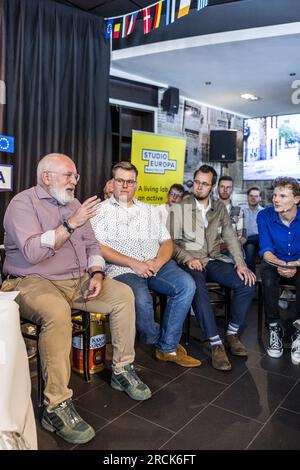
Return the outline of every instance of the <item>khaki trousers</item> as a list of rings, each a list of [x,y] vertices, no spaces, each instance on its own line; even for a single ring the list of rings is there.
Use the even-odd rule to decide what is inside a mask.
[[[124,366],[134,362],[135,319],[134,298],[132,291],[125,284],[109,279],[104,279],[101,291],[98,297],[90,301],[84,301],[82,295],[88,287],[89,277],[87,273],[82,278],[62,281],[53,281],[37,276],[28,276],[21,278],[5,280],[2,286],[3,291],[19,290],[20,294],[15,298],[20,307],[20,313],[22,317],[41,325],[41,330],[39,342],[39,348],[45,385],[44,395],[46,404],[49,410],[72,396],[72,391],[68,386],[70,378],[70,356],[72,336],[71,308],[80,308],[87,311],[105,314],[109,314],[113,353],[113,370],[117,372],[122,370]]]

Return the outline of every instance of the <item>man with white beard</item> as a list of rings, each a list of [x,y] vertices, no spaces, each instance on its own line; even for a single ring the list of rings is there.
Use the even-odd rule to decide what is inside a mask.
[[[72,335],[71,308],[75,307],[90,311],[109,314],[113,348],[112,379],[111,385],[114,389],[126,392],[133,400],[144,400],[151,397],[151,391],[139,378],[133,366],[134,356],[135,322],[134,297],[130,288],[122,283],[109,279],[104,279],[105,262],[89,221],[96,213],[100,200],[95,196],[88,199],[81,205],[74,195],[75,188],[79,179],[74,162],[67,155],[57,154],[46,155],[39,163],[37,170],[37,185],[16,195],[9,204],[4,218],[6,258],[3,271],[7,278],[2,285],[2,290],[7,291],[16,290],[20,292],[17,299],[23,317],[41,325],[39,348],[45,385],[44,394],[44,407],[41,424],[48,431],[55,432],[66,441],[73,444],[82,444],[91,440],[95,434],[93,428],[81,418],[74,406],[72,399],[72,391],[68,386],[70,378],[70,354]]]

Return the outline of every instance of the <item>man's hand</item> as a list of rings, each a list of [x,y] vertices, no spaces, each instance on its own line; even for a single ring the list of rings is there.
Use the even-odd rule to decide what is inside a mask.
[[[286,278],[291,278],[296,274],[297,270],[297,268],[296,267],[291,269],[291,268],[286,269],[284,267],[280,268],[277,268],[277,273]],[[289,264],[288,262],[287,264]]]
[[[141,261],[137,260],[133,260],[129,267],[136,273],[139,277],[148,278],[152,277],[155,273],[149,266],[146,262]]]
[[[203,266],[200,260],[195,258],[188,260],[186,264],[191,270],[203,271]]]
[[[68,222],[71,227],[75,229],[82,226],[90,219],[96,215],[97,210],[99,206],[100,200],[97,196],[91,196],[93,197],[87,199],[73,214],[69,217]]]
[[[93,278],[90,279],[88,287],[88,293],[84,295],[84,298],[88,300],[92,299],[98,296],[101,290],[103,281],[103,277],[100,273],[96,273],[93,277]]]
[[[155,274],[160,270],[161,266],[160,261],[159,263],[158,259],[150,259],[145,261],[148,266],[153,273]]]
[[[295,260],[297,261],[291,261],[287,262],[288,267],[289,266],[300,267],[300,260]]]
[[[245,282],[243,283],[246,285],[252,286],[255,285],[256,280],[256,276],[255,275],[247,266],[241,265],[239,266],[237,266],[236,271],[237,269],[237,273],[241,280]]]

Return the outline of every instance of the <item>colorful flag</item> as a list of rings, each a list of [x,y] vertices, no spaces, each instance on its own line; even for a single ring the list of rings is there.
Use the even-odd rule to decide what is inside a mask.
[[[169,24],[174,22],[175,20],[175,14],[176,0],[166,0],[166,25],[170,25]]]
[[[127,32],[126,34],[128,35],[132,33],[135,26],[138,14],[138,12],[136,12],[132,14],[130,20],[129,20],[127,16],[127,22],[128,26],[127,27]]]
[[[4,135],[0,135],[0,152],[3,152],[14,153],[14,138],[9,136]]]
[[[126,35],[127,27],[128,19],[128,15],[124,15],[122,19],[122,37],[123,39]]]
[[[144,34],[148,34],[151,30],[151,15],[150,8],[148,7],[144,9],[143,10],[144,29]]]
[[[180,0],[179,10],[178,14],[178,18],[180,18],[188,14],[189,12],[191,1],[192,0]]]
[[[119,38],[120,30],[120,23],[116,23],[114,27],[113,33],[113,37],[114,39]]]
[[[153,25],[153,29],[155,29],[159,27],[161,17],[162,7],[162,1],[160,1],[160,2],[156,4],[154,20]]]
[[[197,10],[200,11],[198,10],[202,9],[207,6],[208,2],[208,0],[197,0]]]
[[[112,19],[108,19],[110,20],[106,21],[105,32],[105,37],[106,39],[110,39],[112,36],[113,26],[114,20]]]

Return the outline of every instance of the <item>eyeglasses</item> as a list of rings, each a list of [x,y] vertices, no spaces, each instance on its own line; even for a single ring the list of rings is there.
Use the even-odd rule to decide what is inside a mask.
[[[54,171],[46,170],[45,171],[45,172],[50,173],[60,174],[61,175],[68,179],[71,179],[71,177],[74,177],[76,181],[77,182],[78,182],[80,178],[80,174],[71,172],[62,173]]]
[[[172,191],[171,192],[170,190],[169,195],[175,198],[180,198],[184,195],[181,193],[176,193]]]
[[[201,185],[205,187],[208,187],[213,186],[209,183],[205,182],[195,179],[194,181],[194,185],[195,184],[199,186]]]
[[[130,187],[134,186],[136,184],[136,180],[128,179],[130,180],[125,180],[121,178],[114,178],[115,181],[117,185],[121,186],[125,186],[123,185],[127,184],[129,188]]]

